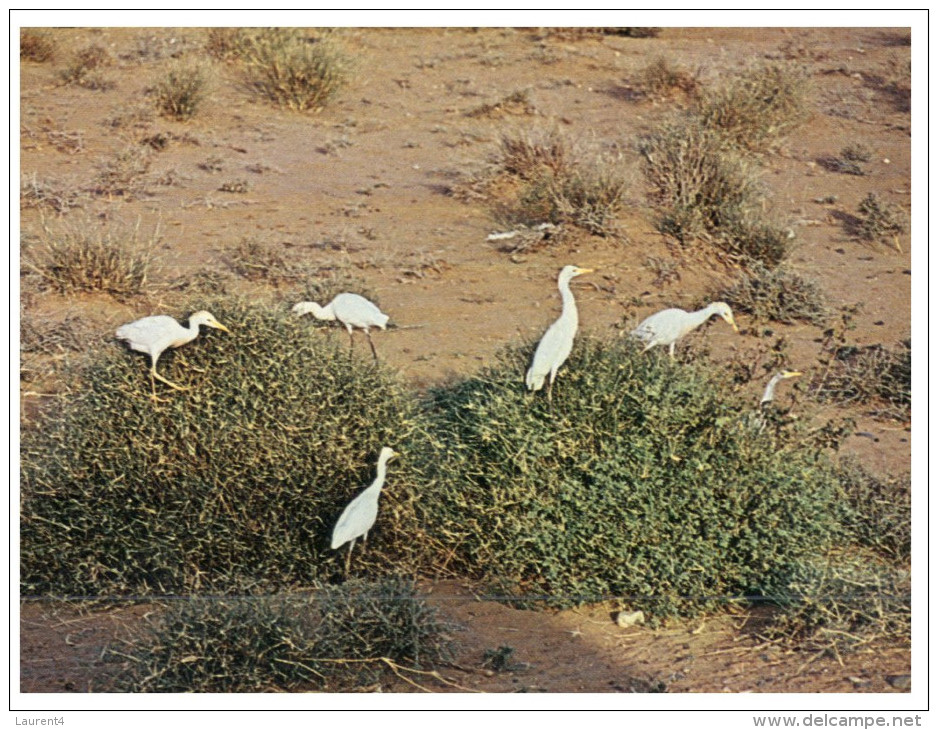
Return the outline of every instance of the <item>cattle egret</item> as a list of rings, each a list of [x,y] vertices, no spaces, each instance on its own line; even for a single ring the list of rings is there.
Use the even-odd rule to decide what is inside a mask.
[[[386,478],[387,463],[397,455],[390,447],[384,447],[380,453],[377,465],[377,476],[373,483],[348,504],[342,513],[334,528],[331,541],[331,547],[334,551],[349,541],[350,543],[346,564],[346,575],[348,574],[352,550],[356,539],[362,536],[364,544],[367,538],[367,534],[376,521],[379,497]]]
[[[346,327],[350,337],[350,349],[353,344],[353,329],[358,328],[364,330],[369,342],[375,360],[377,360],[377,353],[371,338],[369,328],[374,326],[386,331],[389,316],[385,314],[373,303],[360,295],[346,292],[337,295],[330,303],[323,307],[314,302],[303,301],[293,306],[292,310],[298,317],[311,312],[318,320],[333,321],[338,321]]]
[[[782,370],[771,378],[766,388],[760,401],[760,408],[763,408],[774,399],[774,396],[776,387],[781,380],[793,378],[803,375],[803,373],[796,371]]]
[[[127,343],[132,350],[148,354],[151,359],[150,373],[151,377],[152,400],[158,400],[155,389],[155,380],[157,379],[177,390],[186,390],[184,386],[177,385],[159,374],[156,370],[157,361],[162,353],[168,348],[177,348],[197,338],[201,324],[230,333],[226,327],[216,320],[212,314],[204,310],[194,313],[189,319],[188,327],[184,327],[173,318],[165,315],[149,316],[121,326],[116,331],[116,337]]]
[[[548,396],[550,396],[552,385],[558,371],[570,354],[578,327],[578,313],[574,297],[570,289],[570,282],[574,277],[592,272],[592,269],[581,268],[573,265],[567,265],[561,271],[558,278],[558,286],[562,299],[562,312],[559,318],[549,327],[536,348],[531,365],[527,371],[525,381],[528,389],[532,391],[540,390],[543,386],[545,378],[549,376],[548,389]]]
[[[675,343],[679,339],[701,325],[715,315],[719,315],[738,332],[730,307],[725,302],[715,302],[700,310],[691,312],[676,308],[666,309],[650,316],[643,321],[631,332],[631,336],[645,343],[644,352],[657,345],[668,345],[671,358],[674,358]]]

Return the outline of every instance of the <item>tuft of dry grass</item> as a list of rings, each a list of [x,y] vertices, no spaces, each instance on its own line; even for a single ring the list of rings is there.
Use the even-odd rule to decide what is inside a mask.
[[[809,115],[809,99],[810,91],[806,74],[795,66],[778,63],[769,63],[753,67],[736,76],[724,87],[702,93],[698,112],[704,125],[720,131],[743,148],[758,152],[773,150],[786,135],[803,123]]]
[[[256,92],[280,106],[298,111],[317,110],[323,108],[346,84],[351,72],[351,61],[333,40],[327,37],[312,39],[304,35],[299,29],[265,28],[246,30],[233,42],[232,55],[241,63],[247,84]]]
[[[100,69],[111,64],[111,56],[107,49],[99,45],[91,45],[77,52],[63,70],[60,71],[59,76],[64,83],[83,86],[87,88],[100,89],[111,88],[113,84],[100,75]]]
[[[646,94],[652,96],[666,96],[676,92],[681,92],[689,96],[696,96],[699,86],[697,78],[681,68],[673,66],[669,60],[663,57],[658,57],[639,72],[636,81],[636,86]]]
[[[20,205],[24,208],[47,208],[59,213],[64,213],[76,207],[80,207],[83,196],[82,191],[67,183],[50,178],[41,178],[36,174],[21,174],[20,193]]]
[[[91,183],[89,190],[93,195],[110,198],[119,197],[130,200],[147,193],[149,187],[146,176],[150,169],[152,158],[152,148],[136,144],[130,144],[119,150],[110,157],[103,160],[97,165],[98,171]]]
[[[144,231],[139,220],[132,226],[116,222],[100,222],[88,216],[58,220],[54,224],[44,220],[39,234],[33,237],[23,236],[23,262],[26,267],[40,276],[44,283],[62,294],[72,294],[78,292],[104,292],[120,298],[143,293],[154,263],[155,250],[162,237],[158,224],[149,232]]]
[[[38,63],[42,63],[52,60],[56,54],[57,45],[52,35],[48,31],[24,28],[20,31],[20,59]]]
[[[504,185],[496,205],[496,215],[509,225],[532,227],[547,223],[556,226],[568,224],[600,236],[613,236],[619,233],[615,225],[615,215],[622,208],[629,185],[629,179],[618,156],[581,148],[556,129],[548,130],[525,130],[503,134],[500,142],[498,166]],[[492,189],[498,188],[493,180]]]
[[[167,69],[162,77],[155,83],[154,90],[157,106],[163,115],[183,122],[193,117],[204,100],[206,95],[208,79],[207,67],[202,62],[175,62]]]

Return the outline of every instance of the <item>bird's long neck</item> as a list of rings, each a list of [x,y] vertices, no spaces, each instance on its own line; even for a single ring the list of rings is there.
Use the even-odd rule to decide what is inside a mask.
[[[776,387],[781,378],[780,376],[776,375],[769,382],[764,392],[759,406],[763,406],[773,400]]]
[[[705,322],[718,311],[711,305],[700,310],[688,313],[687,321],[689,326],[688,331],[697,328]]]
[[[186,334],[180,337],[176,347],[189,342],[195,339],[199,335],[201,322],[192,318],[189,319],[188,326],[185,328]]]
[[[571,291],[569,281],[560,281],[559,288],[562,299],[562,309],[561,318],[576,323],[578,322],[578,312],[574,296]]]
[[[332,304],[331,303],[321,307],[314,305],[312,310],[313,316],[320,320],[331,321],[337,320],[334,312]]]

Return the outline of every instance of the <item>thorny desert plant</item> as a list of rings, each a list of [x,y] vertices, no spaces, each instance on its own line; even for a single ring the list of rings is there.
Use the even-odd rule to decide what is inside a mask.
[[[20,59],[40,63],[50,61],[55,55],[57,46],[53,37],[48,31],[25,28],[20,31]]]
[[[637,86],[646,94],[654,96],[660,96],[679,91],[692,96],[698,93],[698,82],[696,78],[685,70],[674,66],[665,57],[658,57],[640,71],[637,77]]]
[[[98,171],[91,183],[89,190],[92,194],[109,198],[119,197],[130,200],[147,192],[148,184],[146,177],[151,165],[151,149],[134,143],[124,147],[98,164]]]
[[[346,503],[374,479],[375,459],[382,446],[391,446],[402,455],[390,468],[378,521],[369,533],[367,551],[356,546],[351,572],[386,573],[392,567],[405,569],[415,548],[408,494],[414,491],[409,442],[421,432],[419,413],[397,377],[369,357],[350,356],[346,341],[315,330],[281,304],[249,306],[238,299],[193,300],[191,309],[209,309],[232,333],[206,332],[183,350],[164,353],[158,367],[164,376],[191,389],[185,393],[163,392],[164,401],[155,403],[148,397],[147,358],[118,345],[90,354],[77,394],[38,431],[24,433],[22,444],[22,586],[26,593],[106,594],[261,589],[327,579],[344,566],[345,553],[329,549],[330,532]],[[410,533],[406,541],[391,539],[391,520],[395,530]]]
[[[395,576],[372,582],[354,580],[338,586],[322,587],[310,595],[228,598],[191,598],[168,605],[159,617],[150,620],[148,635],[134,639],[126,646],[111,645],[110,658],[130,660],[129,673],[120,683],[120,690],[140,692],[248,692],[314,689],[342,691],[378,681],[391,670],[399,674],[428,667],[451,656],[450,628],[416,591],[413,581]]]
[[[758,260],[769,266],[777,265],[787,254],[787,233],[762,212],[764,196],[756,165],[720,133],[704,125],[695,116],[671,119],[659,130],[639,140],[639,150],[644,160],[643,172],[651,188],[651,199],[660,209],[658,229],[686,244],[698,237],[705,237],[724,250],[744,258]]]
[[[46,284],[62,294],[71,294],[84,291],[108,293],[118,297],[126,297],[143,292],[154,264],[155,250],[161,238],[159,224],[147,232],[139,220],[133,225],[117,222],[100,222],[91,216],[52,221],[44,220],[39,233],[33,236],[23,235],[23,257],[25,266],[39,275]]]
[[[441,661],[452,659],[452,631],[456,628],[440,620],[437,610],[429,606],[419,594],[413,579],[396,576],[390,576],[378,581],[352,580],[337,586],[322,586],[316,595],[320,614],[318,650],[320,656],[356,661],[358,666],[336,662],[330,667],[324,662],[318,666],[325,673],[349,677],[360,684],[367,675],[361,670],[368,668],[373,677],[385,666],[374,662],[383,657],[400,664],[418,669],[426,669]]]
[[[699,106],[699,115],[703,124],[722,133],[742,147],[754,151],[768,151],[777,146],[785,136],[805,121],[808,115],[809,90],[807,77],[801,70],[789,65],[774,63],[753,67],[740,74],[725,86],[703,94]]]
[[[775,641],[781,640],[804,650],[826,651],[835,655],[860,648],[876,641],[886,641],[908,645],[911,637],[911,583],[908,569],[878,559],[853,549],[806,560],[785,592],[775,598],[781,609],[763,633],[764,638]]]
[[[748,270],[741,273],[734,283],[714,293],[707,301],[722,300],[732,305],[733,309],[748,313],[760,321],[774,321],[789,324],[801,321],[816,325],[823,325],[829,320],[831,313],[817,283],[784,266],[774,269],[769,269],[759,262],[754,262]]]
[[[899,208],[871,192],[858,204],[859,219],[856,227],[859,234],[863,239],[870,241],[882,240],[905,232],[907,227],[905,217]]]
[[[309,601],[291,596],[224,598],[194,596],[168,604],[158,617],[148,618],[148,632],[133,639],[128,646],[111,645],[109,653],[111,659],[130,659],[129,671],[118,681],[118,690],[136,692],[233,692],[288,691],[316,685],[322,676],[309,664],[309,658],[315,655],[315,636]]]
[[[266,28],[255,31],[244,40],[244,48],[239,54],[248,84],[256,91],[278,105],[299,111],[318,110],[325,106],[347,82],[350,72],[350,59],[328,38],[309,39],[295,29]]]
[[[98,45],[91,45],[77,52],[67,66],[59,74],[61,79],[68,84],[74,84],[98,88],[102,81],[95,75],[101,68],[111,63],[111,57],[107,49]]]
[[[154,90],[157,105],[163,115],[182,121],[192,118],[205,98],[208,79],[206,66],[200,63],[184,62],[175,62],[167,69],[162,77],[155,83]]]
[[[498,203],[498,214],[511,225],[569,224],[600,236],[616,235],[615,216],[623,205],[628,186],[628,179],[618,158],[613,155],[581,150],[558,131],[523,132],[504,134],[500,143],[499,168],[515,183],[507,197]]]
[[[850,508],[847,519],[847,523],[856,541],[878,552],[887,559],[900,563],[907,562],[911,556],[911,474],[879,476],[866,469],[854,457],[842,457],[838,466],[838,477]]]
[[[873,406],[872,414],[900,420],[909,420],[911,412],[911,339],[906,339],[893,349],[887,348],[880,344],[862,346],[841,341],[830,342],[827,346],[827,366],[814,380],[809,391],[816,400],[846,406],[860,404]]]
[[[71,209],[79,206],[83,193],[75,187],[67,183],[49,178],[40,178],[36,173],[29,175],[25,174],[21,175],[20,194],[20,205],[25,208],[48,208],[58,213],[65,213]]]
[[[631,343],[610,343],[580,339],[553,390],[552,400],[525,392],[521,378],[530,357],[530,346],[512,348],[477,376],[432,391],[432,432],[439,447],[428,456],[430,480],[415,507],[436,567],[483,579],[499,578],[518,587],[530,600],[565,606],[614,596],[655,616],[705,613],[723,601],[748,594],[767,595],[785,587],[795,567],[837,538],[837,485],[832,466],[816,446],[786,431],[753,433],[739,415],[750,409],[706,365],[684,365],[641,351]]]

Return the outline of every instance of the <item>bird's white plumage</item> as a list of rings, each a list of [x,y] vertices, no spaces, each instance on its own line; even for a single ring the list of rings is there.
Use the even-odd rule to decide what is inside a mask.
[[[179,347],[195,339],[203,325],[229,332],[210,312],[202,310],[190,316],[187,328],[173,318],[165,315],[148,316],[121,326],[116,331],[116,338],[126,342],[131,349],[150,355],[151,360],[151,376],[176,388],[180,387],[165,379],[156,372],[156,365],[159,358],[166,349]]]
[[[371,326],[385,330],[390,316],[385,314],[373,303],[360,295],[346,292],[338,294],[333,300],[323,307],[314,302],[301,302],[295,305],[292,311],[298,315],[312,313],[314,317],[321,320],[332,321],[338,320],[351,332],[353,328],[368,330]]]
[[[673,358],[675,343],[679,339],[704,323],[714,315],[718,315],[726,321],[738,332],[730,307],[725,302],[715,302],[702,309],[692,312],[676,308],[671,308],[655,313],[644,320],[631,332],[631,336],[645,343],[645,350],[660,345],[668,345],[670,354]]]
[[[376,521],[379,497],[386,478],[386,466],[388,461],[397,454],[390,448],[385,446],[380,453],[377,466],[377,476],[373,483],[348,504],[342,513],[334,528],[331,541],[331,549],[337,549],[346,543],[366,535]]]
[[[529,390],[536,391],[541,389],[547,377],[552,385],[558,370],[570,355],[578,326],[578,313],[574,297],[569,287],[570,281],[576,276],[593,271],[568,264],[563,268],[558,277],[558,286],[563,302],[561,315],[548,329],[538,344],[525,378],[526,385]]]
[[[362,329],[368,338],[373,355],[377,360],[377,353],[370,336],[370,327],[376,327],[385,331],[389,318],[376,305],[364,297],[357,294],[345,292],[339,294],[329,303],[325,306],[321,306],[317,303],[308,301],[300,302],[293,306],[292,311],[298,316],[310,313],[319,320],[330,321],[338,321],[346,327],[350,337],[350,346],[354,329]]]

